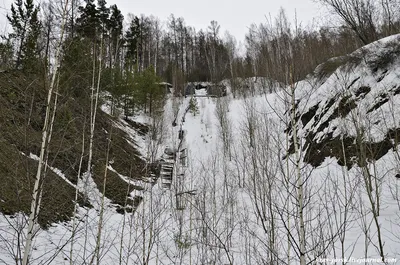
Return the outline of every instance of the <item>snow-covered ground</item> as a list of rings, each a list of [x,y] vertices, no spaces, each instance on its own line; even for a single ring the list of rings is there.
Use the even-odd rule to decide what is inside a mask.
[[[111,202],[106,200],[100,245],[100,264],[299,264],[300,225],[299,202],[299,175],[304,197],[304,234],[307,263],[342,263],[341,259],[347,259],[348,263],[378,264],[382,254],[388,264],[400,263],[400,180],[395,177],[400,171],[400,157],[397,149],[393,149],[376,161],[371,160],[365,168],[354,166],[350,169],[340,166],[334,157],[327,158],[316,168],[302,162],[304,150],[288,156],[291,138],[285,131],[291,121],[290,113],[291,99],[287,89],[273,93],[235,99],[230,96],[219,98],[196,97],[197,112],[187,111],[191,98],[169,98],[165,106],[164,116],[154,120],[141,116],[135,118],[150,124],[157,124],[161,138],[156,143],[149,136],[140,136],[121,119],[115,126],[125,130],[145,159],[154,153],[159,159],[167,147],[180,151],[187,148],[187,159],[176,159],[171,188],[164,188],[161,177],[154,186],[147,183],[133,183],[144,188],[133,193],[144,197],[135,214],[117,214]],[[387,73],[378,72],[373,77],[364,62],[349,71],[342,67],[322,82],[311,79],[297,83],[295,92],[298,112],[305,113],[315,106],[320,106],[313,118],[306,124],[299,124],[298,131],[300,138],[310,132],[317,133],[316,142],[331,133],[335,136],[344,134],[356,136],[355,126],[364,127],[368,141],[381,141],[390,129],[400,127],[400,94],[393,93],[393,88],[400,88],[399,60],[396,64],[388,66]],[[64,223],[56,224],[45,231],[39,230],[32,255],[32,264],[89,264],[94,254],[99,223],[99,199],[101,195],[94,184],[91,200],[94,209],[79,207],[77,219]],[[15,264],[14,256],[18,256],[18,242],[23,241],[25,217],[20,214],[12,217],[0,215],[0,263]],[[331,120],[325,132],[313,131],[326,121],[339,102],[335,102],[322,111],[326,103],[341,92],[359,103],[345,117],[339,116]],[[366,61],[385,49],[385,44],[400,37],[396,36],[366,47]],[[382,93],[389,95],[386,103],[372,111],[368,112]],[[372,90],[362,98],[356,98],[355,93],[360,86],[369,86]],[[365,169],[372,173],[371,184],[368,180]],[[180,129],[184,131],[184,139],[179,139]],[[129,178],[116,172],[124,180],[129,182]],[[115,171],[110,164],[109,170]]]

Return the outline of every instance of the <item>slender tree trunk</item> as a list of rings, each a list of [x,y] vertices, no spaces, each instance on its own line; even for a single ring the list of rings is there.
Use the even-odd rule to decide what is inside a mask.
[[[96,114],[97,105],[98,93],[95,93],[96,60],[96,46],[97,45],[93,44],[93,61],[92,82],[91,92],[90,113],[90,128],[89,149],[87,175],[85,176],[84,183],[85,190],[84,191],[84,198],[86,202],[88,199],[88,192],[87,190],[89,174],[91,174],[92,170],[92,163],[93,149],[94,127]]]
[[[55,63],[56,66],[52,76],[47,98],[47,103],[45,119],[42,131],[42,139],[40,155],[38,165],[35,182],[32,195],[31,210],[28,222],[28,226],[27,235],[23,258],[22,265],[26,265],[28,264],[31,251],[32,247],[32,241],[34,237],[35,232],[34,230],[37,225],[37,220],[40,208],[40,195],[42,194],[40,190],[40,185],[42,181],[42,173],[44,156],[46,151],[48,138],[51,137],[52,131],[52,124],[50,124],[50,116],[51,104],[53,95],[53,91],[56,85],[56,82],[61,60],[61,52],[67,13],[67,7],[69,2],[70,1],[66,0],[65,5],[63,12],[63,18],[61,28],[61,34],[59,42],[57,46],[56,56]]]
[[[74,215],[73,217],[72,228],[71,243],[69,257],[70,261],[70,265],[73,265],[73,249],[75,240],[76,230],[76,221],[77,215],[78,203],[79,189],[77,184],[76,187],[75,193],[74,210]],[[84,123],[82,133],[82,147],[79,165],[77,176],[77,183],[78,183],[81,173],[82,166],[85,148],[85,127],[86,123]]]
[[[107,176],[108,162],[108,158],[110,146],[111,138],[111,129],[110,131],[110,136],[107,148],[107,153],[105,171],[103,181],[103,190],[101,200],[99,219],[98,230],[96,237],[96,243],[95,252],[90,263],[92,265],[95,257],[98,265],[100,261],[100,251],[101,235],[103,223],[104,208],[105,192]],[[100,84],[102,70],[103,48],[103,33],[102,35],[100,46],[100,50],[99,63],[97,81],[95,97],[93,108],[93,114],[91,128],[90,142],[91,146],[89,152],[92,153],[93,146],[93,142],[95,127],[96,116],[97,112],[98,100],[99,96]],[[90,173],[92,172],[87,172]]]
[[[303,213],[304,207],[304,197],[303,199],[304,194],[303,185],[304,185],[302,176],[300,170],[300,158],[301,160],[299,146],[297,135],[296,107],[295,98],[295,87],[292,76],[292,72],[290,72],[291,80],[291,86],[290,84],[291,92],[291,119],[293,135],[293,140],[295,156],[295,161],[297,184],[296,183],[297,193],[297,207],[298,211],[297,212],[299,220],[299,247],[300,265],[306,265],[305,252],[305,232],[304,211]]]
[[[87,171],[84,177],[83,183],[84,187],[84,200],[88,202],[88,195],[89,189],[88,185],[92,172],[93,143],[94,139],[95,123],[96,119],[97,109],[99,94],[100,82],[101,74],[101,70],[103,43],[103,33],[102,35],[100,49],[99,64],[97,85],[95,90],[96,76],[96,43],[93,43],[93,64],[92,81],[90,107],[91,108],[90,115],[90,126],[89,147],[89,151],[88,160]],[[86,225],[85,234],[83,254],[83,259],[86,260],[86,249],[88,238],[88,215],[87,213],[85,224]],[[95,255],[91,258],[93,259]]]
[[[103,181],[103,187],[101,201],[99,217],[98,230],[96,237],[96,240],[95,255],[93,255],[92,262],[89,264],[93,264],[93,259],[96,258],[96,264],[99,265],[100,263],[100,255],[101,239],[104,220],[104,219],[105,197],[107,181],[109,154],[111,145],[112,129],[112,124],[111,126],[107,147],[107,151],[105,165]]]
[[[45,149],[47,149],[46,152],[45,158],[43,162],[44,166],[43,175],[39,190],[40,190],[39,199],[38,204],[41,205],[42,196],[43,192],[43,187],[45,179],[46,173],[47,175],[48,163],[49,152],[48,148]],[[50,120],[50,125],[49,132],[52,132],[53,131],[53,127],[56,114],[57,108],[58,97],[59,77],[57,77],[57,82],[54,101],[53,105],[51,121]],[[51,133],[49,133],[47,140],[46,147],[47,147],[48,147],[51,141]]]

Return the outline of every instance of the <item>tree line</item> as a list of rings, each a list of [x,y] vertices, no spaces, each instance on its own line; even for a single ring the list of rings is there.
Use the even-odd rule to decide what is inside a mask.
[[[218,82],[225,79],[230,79],[234,92],[245,87],[236,79],[257,76],[285,85],[289,84],[288,69],[293,61],[301,63],[302,67],[297,67],[294,76],[295,81],[301,80],[313,71],[317,65],[332,57],[343,55],[382,37],[399,32],[400,26],[399,12],[400,1],[344,0],[318,0],[337,15],[339,23],[337,27],[322,26],[315,28],[290,22],[287,13],[282,8],[276,18],[270,18],[259,25],[251,25],[245,37],[245,53],[239,53],[239,46],[236,39],[229,32],[221,33],[218,21],[211,21],[207,29],[198,30],[186,24],[184,18],[171,15],[164,24],[157,17],[142,15],[138,16],[130,14],[125,18],[117,5],[108,6],[105,0],[88,0],[82,1],[74,0],[71,5],[66,30],[67,37],[64,41],[63,62],[65,69],[75,69],[75,75],[89,74],[84,80],[91,80],[89,66],[99,66],[103,68],[102,88],[118,96],[132,92],[134,73],[141,73],[152,66],[154,74],[162,80],[173,84],[177,92],[182,94],[185,82],[204,81]],[[0,60],[5,68],[16,68],[31,72],[52,67],[51,43],[58,35],[59,27],[57,20],[60,16],[62,1],[45,2],[39,7],[31,0],[16,0],[11,7],[11,12],[7,17],[12,27],[12,33],[3,37],[0,46]],[[91,63],[95,57],[98,62],[102,53],[102,66],[97,62]],[[104,51],[99,51],[101,44]],[[73,58],[72,62],[67,58]]]

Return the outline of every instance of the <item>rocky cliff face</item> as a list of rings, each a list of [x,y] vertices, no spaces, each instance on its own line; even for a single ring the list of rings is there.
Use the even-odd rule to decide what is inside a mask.
[[[396,150],[400,137],[400,71],[400,35],[395,35],[370,44],[346,56],[332,59],[316,68],[314,76],[297,84],[296,91],[296,120],[302,144],[302,149],[305,153],[305,161],[315,166],[319,166],[326,157],[336,157],[340,165],[344,165],[349,168],[356,164],[362,164],[377,160],[383,156],[391,149]],[[291,124],[286,131],[292,133]],[[293,143],[290,152],[294,151]]]

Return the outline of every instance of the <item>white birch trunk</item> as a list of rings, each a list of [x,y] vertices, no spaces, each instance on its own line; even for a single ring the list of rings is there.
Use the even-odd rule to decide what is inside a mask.
[[[100,249],[101,239],[103,224],[104,211],[105,193],[107,177],[108,161],[109,152],[111,139],[112,129],[110,131],[109,140],[107,148],[106,160],[104,177],[103,182],[103,189],[102,193],[99,218],[98,231],[96,237],[96,241],[95,254],[92,258],[96,257],[97,264],[100,264]],[[91,143],[93,143],[93,140],[95,124],[99,94],[101,76],[102,68],[103,44],[103,35],[101,39],[100,51],[99,64],[97,84],[96,91],[95,99],[95,103],[93,111],[93,117],[91,127]]]
[[[76,225],[76,218],[78,206],[79,187],[76,185],[75,195],[74,208],[74,213],[72,227],[71,243],[69,256],[70,260],[70,265],[73,265],[73,250],[77,226]],[[81,154],[78,171],[77,178],[77,183],[78,183],[81,173],[82,166],[85,148],[85,125],[84,123],[82,134],[82,147]]]
[[[52,131],[52,127],[53,119],[50,123],[50,116],[51,104],[53,95],[53,91],[55,87],[59,68],[60,66],[62,45],[67,14],[67,7],[70,1],[66,0],[63,12],[63,18],[61,28],[61,34],[59,42],[57,46],[55,61],[55,68],[52,77],[48,93],[47,99],[47,103],[45,119],[42,131],[42,139],[41,148],[37,171],[32,196],[31,206],[31,210],[28,221],[28,227],[26,241],[24,249],[24,253],[22,263],[22,265],[27,265],[29,261],[30,256],[32,247],[32,241],[34,237],[35,233],[35,228],[37,225],[37,220],[40,208],[41,194],[40,186],[42,179],[42,173],[44,156],[46,151],[47,142],[51,135]]]
[[[91,103],[90,116],[90,128],[89,145],[89,149],[87,174],[85,174],[84,185],[84,199],[88,201],[88,180],[89,176],[91,173],[92,160],[93,152],[92,153],[93,147],[94,128],[95,118],[95,114],[97,103],[98,93],[95,94],[95,79],[96,73],[95,75],[96,65],[96,59],[95,45],[93,45],[93,64],[92,81],[91,94],[91,98],[90,105]]]
[[[305,229],[304,214],[303,209],[304,211],[303,185],[304,185],[302,176],[300,170],[300,158],[301,160],[299,146],[297,135],[297,122],[295,116],[296,116],[295,91],[295,87],[291,79],[291,109],[292,107],[291,115],[291,119],[293,131],[293,140],[295,156],[295,161],[297,184],[297,212],[299,220],[299,247],[300,265],[306,265],[305,254]],[[292,80],[292,73],[290,73],[291,78]]]

